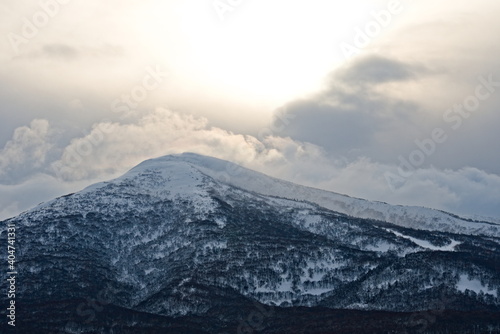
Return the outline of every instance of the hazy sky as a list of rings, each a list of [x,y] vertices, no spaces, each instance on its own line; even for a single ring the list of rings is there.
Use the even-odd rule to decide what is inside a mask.
[[[428,206],[461,214],[500,217],[500,43],[498,38],[500,2],[494,0],[414,1],[250,0],[176,0],[116,1],[72,0],[0,1],[0,219],[7,218],[51,198],[75,191],[92,183],[118,176],[144,159],[188,151],[220,157],[284,179],[353,196],[397,204]]]

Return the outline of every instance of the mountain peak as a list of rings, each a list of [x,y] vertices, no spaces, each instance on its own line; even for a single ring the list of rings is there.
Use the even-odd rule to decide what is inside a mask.
[[[418,229],[426,229],[446,232],[500,236],[500,225],[494,221],[476,220],[461,217],[443,211],[420,207],[393,205],[381,202],[374,202],[319,189],[299,185],[272,177],[246,168],[231,162],[216,158],[193,153],[182,153],[162,157],[145,161],[131,170],[150,168],[171,168],[171,163],[177,163],[181,166],[186,166],[186,164],[217,182],[240,188],[252,192],[264,195],[308,202],[313,203],[327,209],[355,217],[385,221],[398,225]]]
[[[189,152],[183,152],[185,153],[167,155],[156,158],[146,160],[130,170],[132,171],[137,169],[150,168],[164,168],[172,165],[169,164],[176,162],[182,164],[186,163],[203,168],[209,169],[213,172],[229,172],[234,169],[246,169],[234,163],[213,157]]]

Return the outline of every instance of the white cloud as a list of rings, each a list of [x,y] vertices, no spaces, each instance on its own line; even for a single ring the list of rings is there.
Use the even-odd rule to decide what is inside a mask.
[[[52,145],[50,142],[51,132],[48,121],[41,119],[36,119],[31,122],[30,126],[25,126],[17,128],[14,132],[12,139],[6,143],[5,147],[0,152],[0,181],[3,183],[12,183],[24,178],[35,170],[38,170],[45,164],[48,152],[52,149]]]

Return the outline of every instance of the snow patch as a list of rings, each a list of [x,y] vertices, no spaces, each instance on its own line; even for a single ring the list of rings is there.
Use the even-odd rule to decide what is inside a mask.
[[[443,246],[436,246],[429,242],[425,240],[418,239],[410,236],[405,235],[396,231],[389,229],[383,229],[385,230],[396,235],[396,236],[404,238],[409,240],[421,247],[427,249],[435,251],[456,251],[455,248],[456,246],[461,244],[462,243],[452,239],[450,244]]]
[[[480,280],[473,278],[475,279],[470,279],[469,276],[465,274],[461,274],[458,282],[455,288],[459,291],[464,292],[467,290],[473,291],[478,294],[482,292],[485,294],[494,295],[492,296],[498,297],[498,295],[497,290],[492,289],[483,285]]]
[[[225,218],[217,218],[216,217],[215,222],[220,229],[222,229],[226,226],[227,222],[226,222]]]
[[[382,252],[387,252],[392,249],[393,249],[391,244],[387,242],[383,241],[379,241],[376,245],[369,245],[364,248],[369,251]]]

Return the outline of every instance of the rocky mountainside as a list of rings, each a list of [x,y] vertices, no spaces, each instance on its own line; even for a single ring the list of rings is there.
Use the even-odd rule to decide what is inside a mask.
[[[33,320],[39,333],[112,333],[166,333],[247,333],[256,332],[319,333],[364,332],[390,329],[394,332],[439,332],[470,319],[461,329],[500,330],[500,225],[492,221],[477,221],[430,209],[398,206],[372,202],[285,182],[218,159],[192,154],[180,154],[145,161],[118,179],[93,185],[77,193],[63,196],[3,222],[0,233],[2,245],[7,238],[7,225],[16,226],[16,249],[18,278],[16,296],[19,326],[23,326],[23,318]],[[317,319],[307,328],[291,325],[298,319]],[[340,322],[324,318],[357,319],[340,327]],[[7,258],[7,247],[2,247],[2,258]],[[2,281],[2,290],[7,289],[7,282]],[[3,305],[9,302],[2,296]]]

